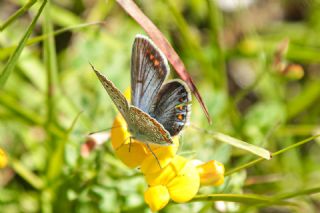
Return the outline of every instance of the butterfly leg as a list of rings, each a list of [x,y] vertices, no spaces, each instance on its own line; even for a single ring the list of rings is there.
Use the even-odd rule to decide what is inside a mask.
[[[124,144],[125,146],[125,142],[130,138],[131,139],[131,136],[128,137],[124,140],[120,146],[115,149],[116,151],[120,149]],[[131,140],[129,141],[131,142]]]
[[[129,144],[129,153],[131,149],[132,140],[132,137],[130,135]]]
[[[152,150],[148,143],[146,143],[147,146],[150,151],[155,158],[161,170],[161,168],[162,168],[160,163],[159,160],[155,154]]]

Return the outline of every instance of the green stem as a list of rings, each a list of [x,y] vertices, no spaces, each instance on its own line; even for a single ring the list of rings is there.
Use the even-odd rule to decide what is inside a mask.
[[[272,156],[274,157],[283,153],[289,150],[293,149],[306,143],[311,141],[320,136],[320,135],[316,135],[305,139],[301,141],[291,145],[285,148],[273,153]],[[259,162],[265,160],[262,158],[258,158],[250,162],[235,168],[225,173],[225,176],[228,176],[243,169],[250,167],[258,163]]]
[[[40,190],[44,187],[44,183],[41,178],[40,178],[33,173],[29,170],[22,164],[17,160],[13,159],[12,158],[11,163],[10,163],[15,172],[25,180],[32,186],[38,190]]]
[[[47,126],[54,122],[55,105],[54,100],[55,95],[56,91],[58,88],[56,84],[57,80],[57,65],[56,54],[54,38],[53,33],[53,28],[50,15],[50,5],[48,5],[48,6],[45,10],[45,17],[43,27],[43,31],[44,33],[50,35],[45,39],[44,40],[44,60],[47,72],[47,122]]]
[[[294,203],[286,201],[282,201],[276,200],[272,197],[260,195],[252,194],[210,194],[208,195],[198,195],[193,198],[190,202],[211,201],[226,201],[242,203],[254,205],[265,204],[269,204],[288,205],[294,205]]]

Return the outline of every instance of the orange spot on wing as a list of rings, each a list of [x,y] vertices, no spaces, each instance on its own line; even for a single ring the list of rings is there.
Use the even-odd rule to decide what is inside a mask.
[[[154,66],[159,66],[160,62],[159,61],[155,59],[154,62]]]
[[[183,120],[184,118],[183,114],[178,114],[177,117],[179,120]]]
[[[154,59],[154,55],[152,54],[151,53],[149,57],[151,61],[152,60]]]

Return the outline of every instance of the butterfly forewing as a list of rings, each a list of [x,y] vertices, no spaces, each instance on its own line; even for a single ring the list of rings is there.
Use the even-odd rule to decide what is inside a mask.
[[[126,99],[123,95],[114,85],[114,84],[98,71],[91,65],[97,76],[105,89],[120,112],[126,121],[128,121],[129,115],[129,105]]]
[[[163,82],[166,78],[168,74],[169,70],[168,64],[166,59],[163,55],[153,43],[151,40],[144,36],[138,35],[135,39],[133,46],[132,52],[131,67],[131,92],[132,104],[148,114],[153,100],[157,94]]]
[[[150,115],[155,118],[158,122],[162,124],[165,129],[169,132],[171,136],[175,136],[180,132],[187,122],[190,114],[190,108],[191,96],[189,91],[186,86],[182,81],[178,80],[173,80],[163,85],[160,91],[156,97],[154,101]]]

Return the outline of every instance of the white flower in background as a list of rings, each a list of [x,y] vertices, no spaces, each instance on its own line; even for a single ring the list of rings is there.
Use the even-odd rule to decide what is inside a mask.
[[[222,10],[228,12],[232,12],[236,10],[246,8],[253,4],[256,1],[254,0],[216,0],[218,7]]]

